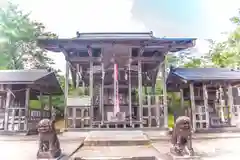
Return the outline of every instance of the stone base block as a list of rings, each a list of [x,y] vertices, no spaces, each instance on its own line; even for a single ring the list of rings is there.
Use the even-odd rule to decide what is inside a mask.
[[[49,152],[38,152],[37,157],[38,160],[43,159],[54,159],[58,158],[62,156],[61,150],[57,150],[57,151],[53,153],[54,152],[47,151]]]
[[[168,153],[167,156],[168,154],[169,160],[200,160],[200,156],[186,156],[188,155],[184,156],[179,156],[172,153]]]

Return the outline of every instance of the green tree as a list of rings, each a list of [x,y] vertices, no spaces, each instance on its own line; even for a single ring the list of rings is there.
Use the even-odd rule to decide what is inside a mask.
[[[42,69],[49,68],[52,63],[53,65],[53,60],[46,56],[46,50],[37,47],[36,42],[37,38],[42,37],[46,37],[50,38],[57,37],[56,35],[50,32],[46,32],[43,24],[35,21],[30,20],[29,15],[24,13],[18,7],[18,6],[11,3],[7,3],[9,4],[5,7],[0,8],[0,59],[1,64],[0,69],[24,69],[27,63],[29,68],[38,68]]]
[[[225,67],[238,68],[240,65],[240,11],[239,9],[238,15],[233,17],[230,19],[233,24],[235,24],[236,28],[231,32],[227,34],[228,38],[225,41],[221,42],[215,42],[211,41],[211,51],[210,49],[211,60],[215,67]]]
[[[51,68],[51,64],[53,64],[53,60],[48,57],[46,50],[42,49],[37,46],[37,38],[41,37],[50,38],[57,38],[56,34],[49,32],[45,32],[45,26],[41,23],[34,21],[29,18],[30,13],[25,13],[21,10],[20,10],[18,6],[11,3],[7,3],[9,4],[4,7],[0,8],[0,69],[24,69],[28,65],[27,67],[37,69],[51,69],[55,71],[58,77],[59,70],[55,70]],[[53,96],[52,104],[55,106],[64,106],[64,96]],[[35,102],[31,104],[38,106],[39,102],[35,100]],[[44,96],[44,102],[46,101],[47,104],[48,98]]]

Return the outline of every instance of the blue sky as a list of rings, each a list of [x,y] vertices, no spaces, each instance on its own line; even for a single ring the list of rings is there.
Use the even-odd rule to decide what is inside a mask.
[[[240,8],[240,0],[60,0],[43,0],[39,1],[21,0],[11,0],[15,3],[19,4],[22,9],[28,12],[31,11],[31,18],[43,22],[48,30],[56,33],[61,37],[71,37],[75,36],[76,31],[85,32],[130,32],[153,31],[154,35],[161,37],[165,36],[170,37],[195,37],[199,39],[196,46],[200,52],[206,52],[208,49],[208,44],[204,39],[212,38],[210,39],[220,40],[222,37],[220,33],[231,30],[233,28],[228,19],[237,13],[237,8]],[[56,63],[55,67],[60,69],[64,72],[64,67],[63,62],[65,62],[63,55],[59,54],[49,53],[49,56],[54,59]],[[0,0],[0,5],[4,4],[4,0]]]
[[[158,34],[164,36],[180,36],[195,37],[205,39],[209,38],[218,39],[221,32],[229,31],[232,27],[230,21],[229,23],[229,18],[237,13],[237,8],[240,8],[240,1],[236,0],[173,0],[135,0],[132,8],[133,18],[144,23],[145,26],[153,30]]]

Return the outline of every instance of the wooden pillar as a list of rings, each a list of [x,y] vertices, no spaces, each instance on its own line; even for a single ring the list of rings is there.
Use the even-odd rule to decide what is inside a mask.
[[[29,110],[30,96],[30,88],[26,88],[25,95],[25,117],[24,130],[27,131],[29,127],[28,126],[29,114]]]
[[[76,64],[76,71],[77,69],[76,74],[76,88],[80,87],[79,86],[80,78],[79,73],[80,75],[80,71],[79,64]]]
[[[142,98],[142,67],[141,62],[142,61],[138,60],[138,89],[139,103],[139,109],[138,107],[139,111],[139,118],[141,123],[140,127],[143,127],[143,123],[142,125],[143,119],[143,113]]]
[[[42,120],[44,117],[44,107],[43,98],[43,94],[40,90],[40,96],[39,94],[40,100],[41,108],[41,112],[40,115],[42,116],[40,116]]]
[[[191,108],[191,114],[192,112],[191,116],[193,116],[191,118],[192,122],[192,126],[194,133],[196,130],[196,115],[195,104],[195,100],[194,87],[193,83],[190,83],[189,86],[190,90],[190,94]]]
[[[147,87],[148,86],[144,85],[144,95],[146,96],[144,96],[146,103],[148,100],[148,92]]]
[[[4,130],[7,131],[8,130],[9,118],[9,109],[11,104],[12,94],[10,90],[11,88],[10,84],[9,86],[8,84],[6,89],[7,89],[6,103],[5,107],[5,111],[4,126]]]
[[[73,107],[72,110],[72,124],[73,128],[76,128],[76,107]],[[82,109],[81,108],[81,110],[82,110]],[[82,117],[81,116],[81,118],[82,118]],[[81,120],[82,122],[82,119]]]
[[[162,83],[163,89],[162,87],[163,91],[163,99],[164,115],[164,128],[168,128],[168,112],[167,99],[167,95],[166,80],[166,75],[167,77],[166,72],[166,58],[164,55],[164,60],[162,64],[161,70],[162,74],[162,81],[163,85]]]
[[[143,104],[142,104],[143,102],[142,97],[143,99],[142,92],[143,94],[142,87],[142,61],[140,60],[138,60],[138,88],[139,104],[139,118],[141,123],[140,124],[141,129],[143,126]],[[139,51],[138,57],[141,57],[144,51],[144,47],[142,45]]]
[[[92,125],[94,117],[93,98],[93,62],[94,61],[90,60],[90,72],[89,87],[90,103],[91,103],[90,110],[90,127],[92,127]],[[91,58],[92,56],[92,51],[90,47],[88,47],[88,53]]]
[[[81,75],[80,80],[82,83],[82,88],[85,96],[86,93],[85,92],[85,84],[84,80],[82,76],[83,74],[83,68],[84,67],[80,66],[80,72],[81,74],[79,76]]]
[[[21,130],[22,130],[21,126],[22,118],[21,120],[22,114],[22,112],[24,108],[21,108],[25,106],[22,106],[21,102],[20,101],[19,105],[18,114],[18,129]],[[26,91],[25,90],[25,92],[26,92]]]
[[[152,122],[151,124],[152,121],[152,117],[151,108],[152,108],[151,97],[150,95],[146,95],[147,99],[148,109],[148,127],[151,127],[152,126]]]
[[[230,119],[230,125],[232,125],[232,119],[234,115],[233,108],[233,98],[232,85],[230,84],[228,84],[228,90],[227,94],[228,98],[228,106],[229,108],[228,109],[230,113],[230,117],[229,115]]]
[[[220,85],[219,90],[219,94],[220,106],[221,120],[223,122],[225,122],[225,113],[224,112],[225,100],[223,99],[224,93],[222,86],[223,85]]]
[[[182,87],[180,90],[180,104],[182,112],[184,113],[184,95]]]
[[[68,96],[69,80],[69,68],[70,70],[69,65],[69,63],[67,59],[66,60],[66,65],[65,70],[66,68],[65,75],[65,81],[64,96],[64,104],[65,106],[64,111],[65,127],[66,128],[68,128],[68,116],[67,112],[68,114],[68,109],[67,104]]]
[[[104,109],[104,86],[105,72],[103,60],[102,61],[102,65],[101,63],[102,67],[102,77],[101,92],[100,96],[101,106],[101,115],[102,117],[101,116],[102,123],[102,125],[105,119],[104,116],[105,118]]]
[[[206,128],[209,128],[209,123],[210,119],[209,121],[209,116],[208,101],[208,94],[207,85],[205,84],[204,83],[202,87],[204,88],[202,88],[203,92],[204,104],[206,119]]]
[[[0,109],[2,109],[4,105],[4,97],[2,96],[0,96]],[[3,91],[4,89],[3,84],[0,84],[0,91]]]
[[[128,101],[129,107],[128,105],[129,109],[129,121],[131,127],[132,125],[132,87],[131,82],[132,84],[131,79],[131,66],[132,60],[130,55],[130,58],[128,66],[128,95],[129,103]]]
[[[12,110],[11,119],[11,130],[14,131],[15,117],[16,110],[15,106],[11,106],[11,112]]]
[[[48,106],[50,114],[50,119],[55,120],[56,116],[55,118],[56,114],[57,113],[53,113],[55,112],[53,107],[52,106],[52,96],[51,93],[48,97],[48,104],[49,108]]]

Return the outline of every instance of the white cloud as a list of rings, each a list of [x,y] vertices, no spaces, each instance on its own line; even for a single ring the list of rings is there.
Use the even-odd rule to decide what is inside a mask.
[[[198,38],[196,45],[197,50],[201,53],[206,53],[209,49],[209,43],[204,39],[212,39],[220,41],[224,38],[226,38],[226,35],[222,35],[221,32],[226,32],[232,30],[234,26],[233,26],[229,20],[231,17],[237,14],[237,9],[240,8],[240,0],[198,0],[199,4],[200,12],[202,13],[192,15],[198,15],[198,17],[194,17],[197,22],[193,24],[187,22],[183,22],[179,24],[179,21],[175,18],[170,18],[166,13],[161,14],[161,8],[156,8],[158,7],[152,8],[148,7],[147,3],[153,3],[157,1],[157,0],[142,1],[138,0],[134,0],[133,7],[133,17],[139,21],[145,24],[146,28],[153,31],[157,36],[178,37],[194,37]],[[188,9],[190,6],[186,6],[186,9]],[[147,5],[143,5],[144,2]]]
[[[132,5],[132,0],[61,0],[63,1],[55,0],[27,1],[28,0],[13,0],[13,2],[18,3],[22,9],[32,12],[31,17],[36,20],[43,22],[48,30],[57,33],[61,37],[66,37],[70,38],[76,36],[76,31],[83,32],[129,32],[133,31],[135,32],[146,31],[145,27],[141,24],[132,20],[132,15],[131,11]],[[66,66],[62,64],[65,60],[62,54],[52,53],[48,55],[54,59],[56,63],[55,67],[61,69],[63,72]]]
[[[225,36],[220,33],[225,32],[227,32],[233,29],[235,27],[234,26],[230,21],[229,19],[234,16],[237,15],[237,10],[240,9],[240,1],[238,0],[202,0],[202,2],[204,6],[204,16],[206,21],[205,25],[208,25],[210,29],[213,33],[213,35],[212,35],[215,39],[220,40],[224,37],[225,39]]]

